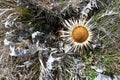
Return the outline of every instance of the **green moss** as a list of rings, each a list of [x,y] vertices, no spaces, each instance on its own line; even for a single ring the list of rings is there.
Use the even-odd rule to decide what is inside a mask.
[[[96,72],[90,67],[92,66],[88,66],[86,69],[86,72],[84,74],[86,77],[87,75],[89,79],[90,77],[90,80],[94,80],[96,76]]]
[[[62,3],[66,0],[60,0],[61,4]]]
[[[94,80],[96,76],[96,75],[95,71],[92,71],[90,75],[91,79]]]
[[[4,35],[0,35],[0,39],[5,37],[4,36]]]
[[[34,12],[33,14],[32,10],[29,9],[22,6],[19,6],[18,9],[19,13],[20,11],[20,16],[19,21],[25,24],[27,24],[32,21],[33,18],[34,20]]]

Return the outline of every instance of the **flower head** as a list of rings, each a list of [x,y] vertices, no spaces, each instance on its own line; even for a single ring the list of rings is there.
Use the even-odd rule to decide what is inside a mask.
[[[72,45],[72,49],[74,52],[78,50],[85,50],[92,49],[92,41],[93,35],[91,29],[90,31],[90,26],[92,25],[89,25],[89,21],[80,20],[76,20],[72,19],[74,20],[67,20],[69,21],[65,20],[63,23],[63,25],[68,29],[66,30],[61,30],[60,32],[62,33],[61,37],[67,42],[68,42]]]

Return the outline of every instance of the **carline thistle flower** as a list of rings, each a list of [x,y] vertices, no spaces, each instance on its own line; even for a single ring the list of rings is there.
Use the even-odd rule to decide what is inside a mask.
[[[89,24],[90,19],[89,21],[82,20],[78,19],[80,20],[71,19],[73,20],[68,19],[70,20],[65,20],[63,23],[63,25],[68,29],[66,30],[62,30],[59,32],[63,33],[59,36],[62,37],[66,42],[70,42],[68,43],[72,45],[72,46],[71,50],[75,52],[81,50],[82,51],[92,49],[92,41],[93,35],[91,29],[90,31],[90,27],[93,26]]]

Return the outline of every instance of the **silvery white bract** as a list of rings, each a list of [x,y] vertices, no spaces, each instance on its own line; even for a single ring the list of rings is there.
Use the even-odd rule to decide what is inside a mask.
[[[12,42],[7,40],[5,37],[4,41],[3,41],[5,46],[12,44]]]
[[[10,51],[9,55],[12,56],[22,56],[26,55],[27,52],[28,51],[19,47],[15,48],[15,45],[13,48],[10,44]]]
[[[114,76],[113,78],[110,76],[109,76],[102,74],[98,74],[96,78],[93,80],[120,80],[120,77],[118,76]]]
[[[110,10],[106,10],[105,13],[102,14],[99,18],[99,19],[104,17],[106,16],[115,15],[119,13],[112,10],[108,11]]]
[[[88,6],[85,6],[81,12],[82,16],[84,16],[88,17],[88,13],[91,12],[89,11],[93,9],[91,8],[97,7],[97,1],[95,0],[90,0],[90,2],[86,5]]]

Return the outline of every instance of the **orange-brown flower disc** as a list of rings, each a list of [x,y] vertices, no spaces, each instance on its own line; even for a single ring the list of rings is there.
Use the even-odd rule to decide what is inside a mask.
[[[81,43],[87,40],[87,39],[89,35],[88,31],[85,27],[81,26],[77,26],[75,27],[71,30],[70,35],[73,39],[75,42]]]

